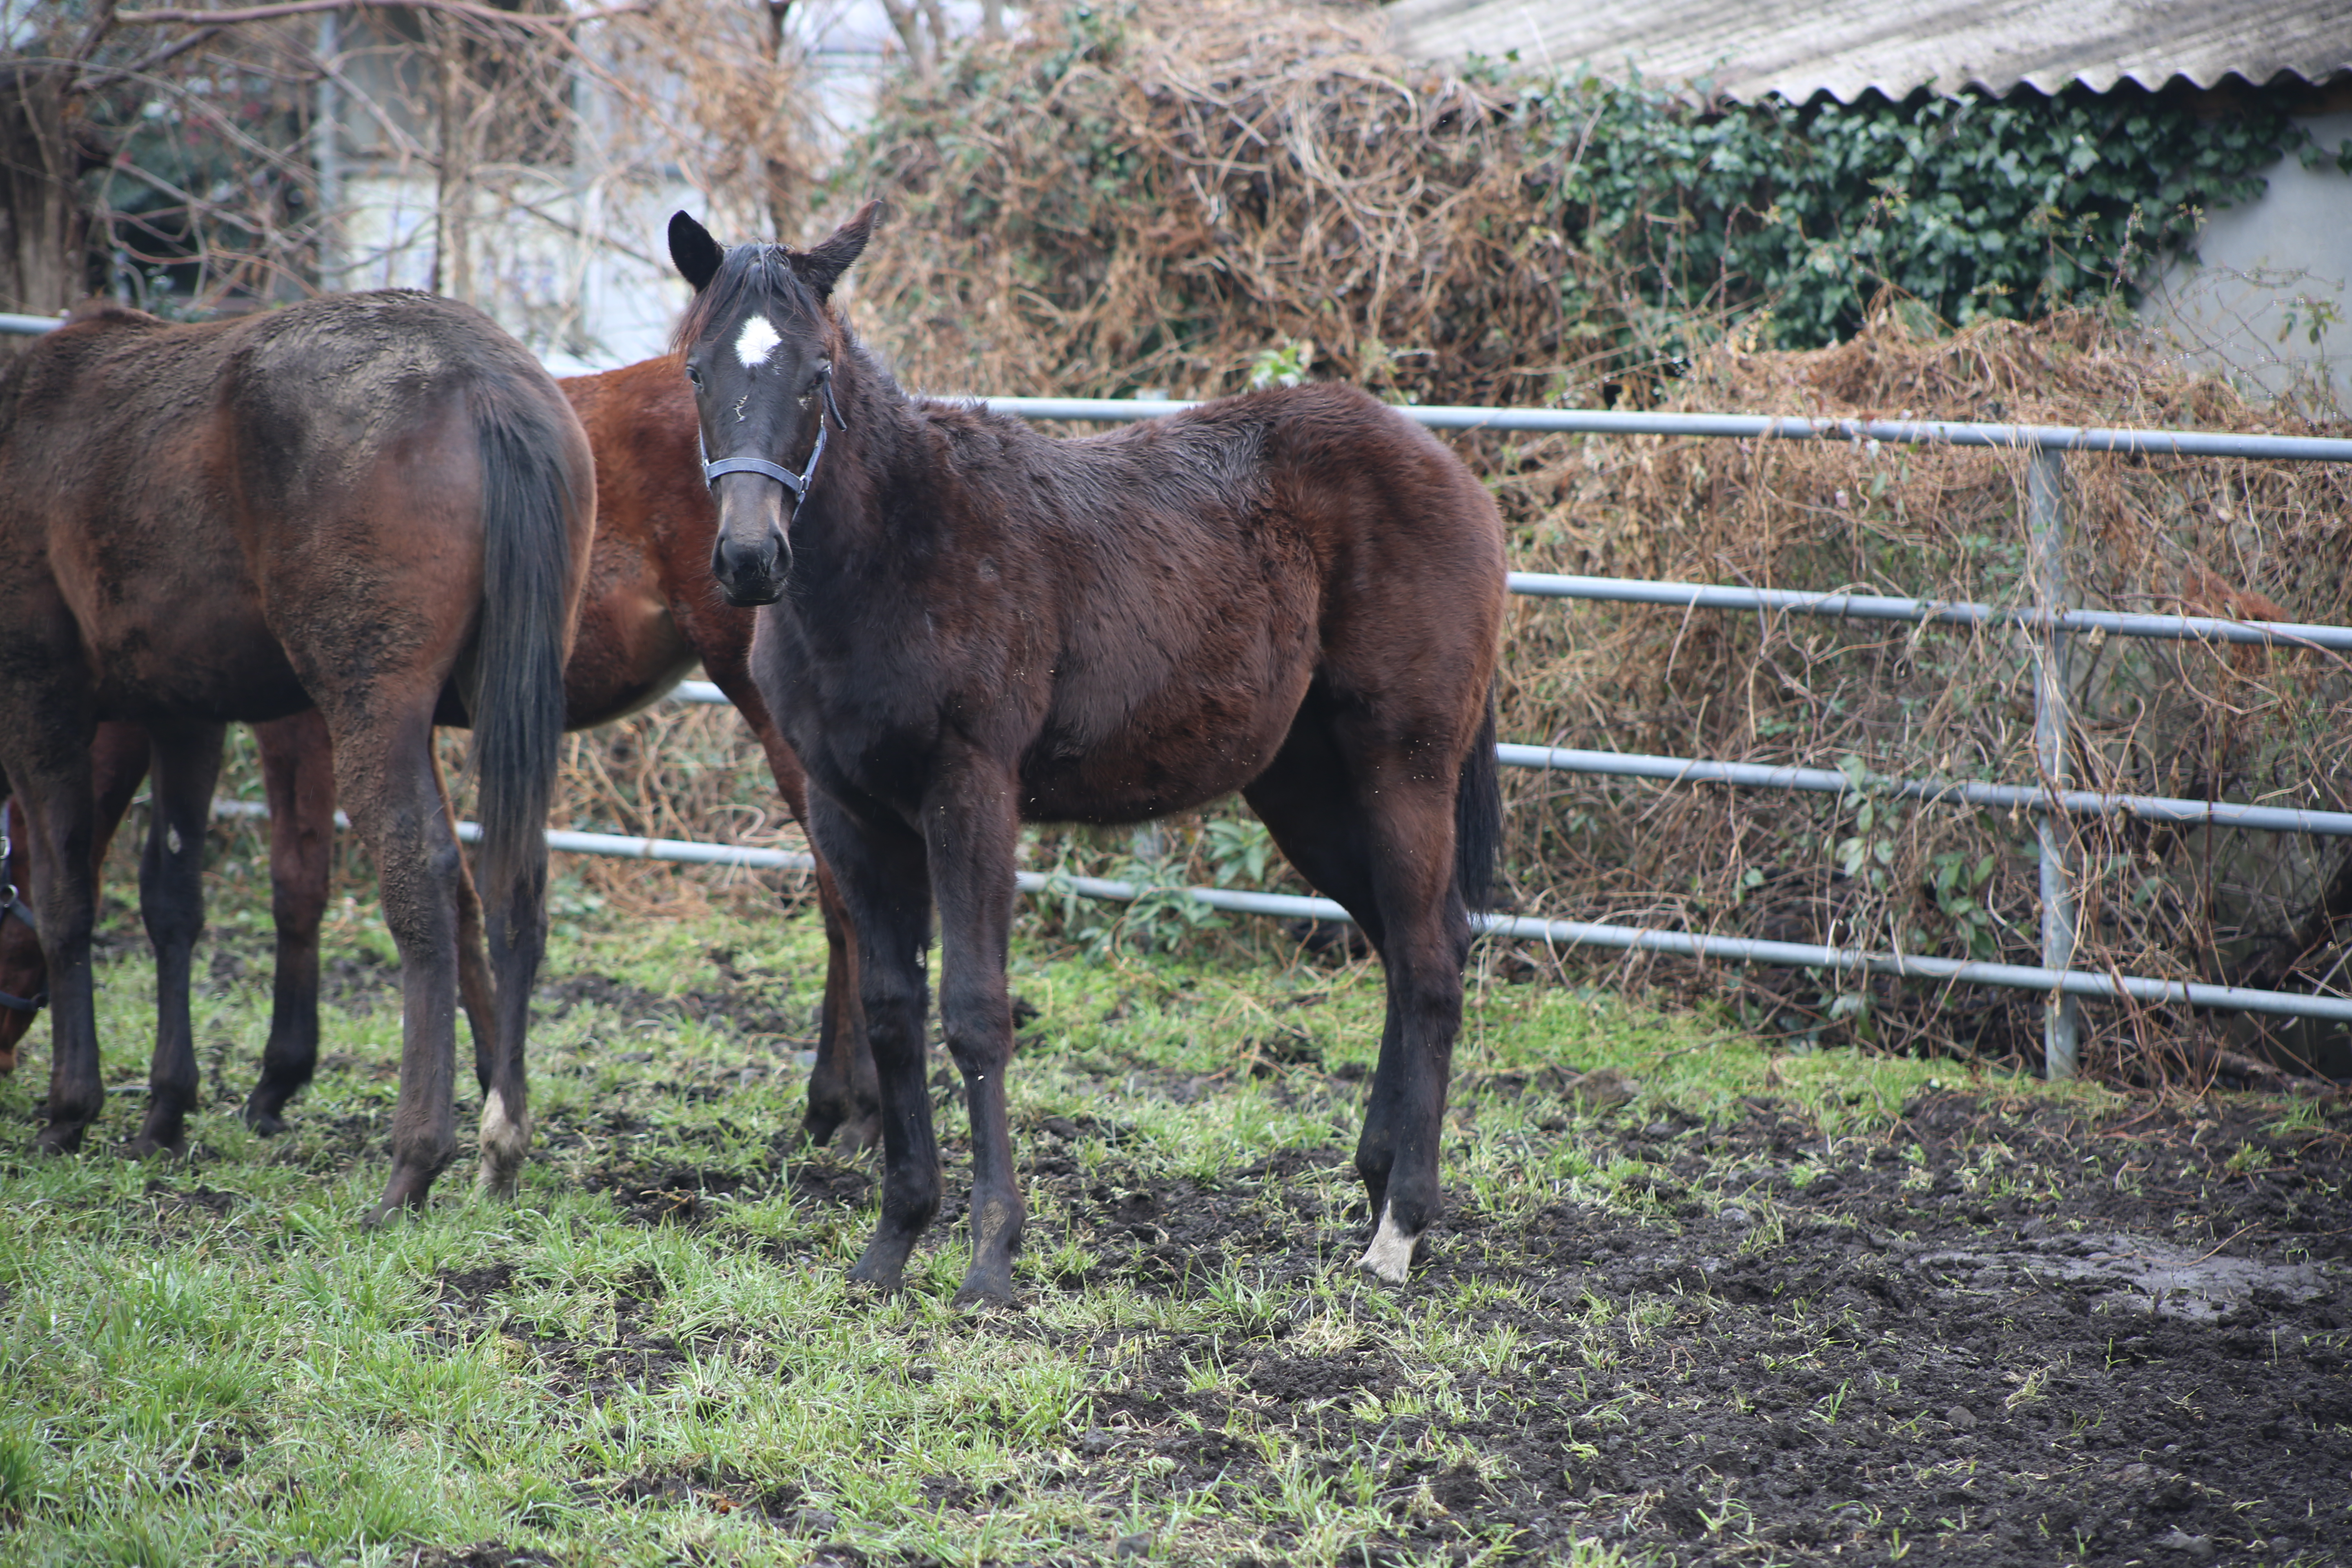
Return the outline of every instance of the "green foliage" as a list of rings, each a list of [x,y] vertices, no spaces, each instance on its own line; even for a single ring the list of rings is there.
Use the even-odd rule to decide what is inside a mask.
[[[1270,834],[1260,821],[1237,810],[1234,815],[1165,822],[1136,832],[1127,839],[1128,851],[1098,869],[1087,869],[1097,861],[1080,842],[1062,838],[1048,873],[1059,908],[1059,932],[1090,960],[1101,960],[1121,951],[1142,953],[1179,952],[1197,934],[1225,928],[1227,921],[1216,910],[1192,898],[1188,889],[1196,885],[1261,891],[1282,871]],[[1097,874],[1136,886],[1139,895],[1126,902],[1103,902],[1079,895],[1070,879]]]
[[[1622,309],[1633,338],[1656,340],[1661,323],[1700,312],[1718,318],[1764,311],[1777,347],[1818,347],[1853,333],[1879,289],[1891,285],[1958,326],[1986,317],[2029,318],[2108,294],[2131,301],[2152,258],[2188,247],[2207,209],[2251,200],[2265,188],[2259,173],[2305,140],[2282,111],[2257,103],[2231,117],[2203,121],[2187,102],[2125,85],[2103,95],[2074,88],[2055,97],[1914,94],[1897,103],[1877,96],[1800,107],[1773,99],[1751,107],[1701,110],[1661,86],[1582,78],[1526,90],[1517,109],[1526,133],[1550,160],[1543,200],[1585,262],[1563,281],[1571,314]]]

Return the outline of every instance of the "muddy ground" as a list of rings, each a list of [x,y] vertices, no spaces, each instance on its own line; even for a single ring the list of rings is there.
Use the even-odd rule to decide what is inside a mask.
[[[1490,1213],[1455,1184],[1410,1292],[1454,1306],[1459,1333],[1495,1347],[1486,1365],[1407,1366],[1371,1336],[1305,1343],[1287,1304],[1352,1255],[1365,1226],[1342,1140],[1185,1181],[1114,1160],[1082,1172],[1077,1144],[1121,1129],[1088,1119],[1032,1116],[1015,1131],[1034,1208],[1066,1217],[1030,1234],[1038,1254],[1074,1241],[1095,1260],[1040,1289],[1201,1297],[1239,1272],[1261,1285],[1217,1336],[1120,1330],[1058,1346],[1101,1373],[1083,1423],[1046,1446],[1027,1489],[1167,1504],[1203,1493],[1235,1505],[1279,1485],[1262,1435],[1276,1430],[1328,1477],[1369,1475],[1378,1503],[1343,1562],[1561,1561],[1598,1544],[1655,1563],[1827,1562],[2138,1564],[2352,1563],[2352,1110],[2245,1096],[2132,1103],[2102,1117],[1985,1087],[1927,1093],[1870,1130],[1830,1140],[1766,1094],[1709,1121],[1617,1093],[1567,1062],[1535,1074],[1468,1075],[1454,1095],[1470,1139],[1481,1120],[1507,1121],[1536,1161],[1546,1140],[1576,1141],[1610,1176],[1606,1196],[1544,1201],[1527,1189]],[[727,1226],[730,1203],[788,1187],[805,1204],[850,1213],[869,1198],[876,1166],[797,1147],[784,1129],[763,1165],[698,1163],[692,1131],[596,1167],[584,1179],[636,1222],[683,1226],[796,1268],[838,1268]],[[713,1346],[653,1331],[658,1279],[619,1282],[613,1331],[579,1344],[503,1310],[516,1268],[499,1264],[442,1276],[434,1331],[467,1342],[494,1333],[525,1344],[551,1400],[672,1384]],[[756,1512],[818,1563],[913,1563],[864,1548],[822,1500],[756,1487],[725,1466],[577,1479],[578,1499]],[[591,974],[552,979],[543,1006],[555,1013],[586,1002],[725,1024],[741,1003],[745,1037],[793,1023],[721,967],[720,985],[679,1002]],[[1353,1121],[1363,1075],[1270,1037],[1255,1054],[1283,1096]],[[949,1239],[965,1173],[950,1073],[938,1074],[950,1201],[926,1246]],[[1399,1393],[1433,1375],[1452,1378],[1457,1415],[1399,1415]],[[944,1476],[924,1494],[943,1513],[982,1517],[1002,1501]],[[425,1551],[424,1563],[551,1562],[495,1542]],[[338,1005],[383,1005],[389,973],[333,976]],[[654,1090],[705,1107],[724,1094],[732,1069]],[[557,1117],[540,1128],[543,1151],[594,1142]],[[1142,1536],[1079,1561],[1165,1555]],[[1049,1022],[1023,1034],[1024,1058],[1057,1050]],[[1454,1458],[1400,1460],[1433,1430]],[[201,1184],[162,1183],[155,1201],[204,1202]],[[1018,1310],[997,1315],[1005,1332],[1056,1335]],[[1215,1092],[1213,1082],[1168,1078],[1171,1099]],[[352,1155],[365,1159],[381,1128],[353,1124]],[[633,1112],[613,1110],[595,1131],[626,1129]]]
[[[1514,1528],[1499,1561],[1566,1558],[1581,1539],[1660,1563],[1890,1560],[2012,1563],[2352,1563],[2351,1115],[2339,1106],[2281,1121],[2284,1101],[2229,1097],[2135,1105],[2095,1121],[2045,1101],[1979,1090],[1927,1094],[1868,1134],[1827,1141],[1764,1096],[1721,1121],[1578,1101],[1573,1065],[1540,1073],[1468,1079],[1455,1096],[1470,1114],[1531,1096],[1596,1112],[1538,1123],[1640,1165],[1608,1203],[1558,1202],[1485,1214],[1463,1193],[1428,1244],[1412,1291],[1463,1301],[1464,1325],[1509,1351],[1456,1383],[1475,1415],[1448,1424],[1464,1458],[1381,1470],[1386,1521],[1347,1560],[1397,1563]],[[1151,1454],[1176,1461],[1145,1488],[1242,1498],[1276,1483],[1261,1449],[1234,1430],[1286,1425],[1332,1473],[1412,1446],[1413,1422],[1359,1410],[1396,1392],[1403,1370],[1371,1346],[1294,1345],[1291,1320],[1270,1311],[1217,1387],[1200,1387],[1206,1335],[1067,1345],[1071,1355],[1123,1368],[1094,1394],[1090,1423],[1034,1485],[1126,1491]],[[1072,1238],[1101,1260],[1057,1289],[1120,1282],[1148,1293],[1196,1294],[1237,1258],[1275,1290],[1323,1274],[1360,1238],[1365,1215],[1329,1195],[1349,1152],[1341,1141],[1194,1181],[1163,1181],[1115,1164],[1082,1177],[1070,1152],[1080,1138],[1118,1129],[1053,1116],[1017,1130],[1031,1191],[1061,1197],[1070,1234],[1032,1234],[1038,1249]],[[643,1223],[708,1226],[730,1200],[787,1184],[806,1201],[854,1208],[868,1196],[872,1169],[780,1143],[771,1170],[749,1176],[659,1162],[600,1171],[593,1179]],[[1259,1065],[1291,1096],[1352,1108],[1363,1085],[1274,1041]],[[575,1367],[558,1392],[584,1394],[610,1377],[655,1376],[687,1347],[646,1341]],[[820,1563],[866,1561],[792,1496],[756,1500],[782,1527],[813,1534]],[[449,1306],[461,1319],[494,1311],[499,1279],[448,1280]],[[619,1478],[623,1495],[726,1488],[692,1475]],[[939,1506],[984,1513],[991,1501],[945,1485]],[[950,1194],[959,1187],[957,1117],[944,1113]],[[1024,1035],[1026,1054],[1055,1049],[1043,1027]]]
[[[2284,1257],[2291,1239],[2323,1259],[2344,1257],[2343,1133],[2281,1141],[2194,1112],[2152,1112],[2126,1131],[2016,1121],[1977,1096],[1949,1095],[1911,1106],[1890,1141],[1791,1188],[1781,1171],[1810,1152],[1801,1131],[1763,1106],[1734,1126],[1624,1128],[1622,1146],[1652,1168],[1657,1218],[1570,1204],[1510,1218],[1455,1209],[1431,1246],[1416,1290],[1475,1280],[1515,1289],[1519,1299],[1470,1310],[1478,1331],[1517,1330],[1513,1363],[1469,1380],[1481,1416],[1452,1431],[1510,1473],[1488,1481],[1471,1465],[1383,1478],[1397,1498],[1391,1530],[1363,1543],[1370,1564],[1506,1520],[1519,1530],[1507,1558],[1549,1558],[1593,1535],[1671,1563],[1883,1555],[1891,1526],[1927,1560],[1986,1563],[2352,1561],[2352,1384],[2346,1380],[2347,1299],[2342,1272]],[[1158,1452],[1181,1461],[1162,1484],[1244,1493],[1271,1484],[1262,1458],[1223,1434],[1238,1409],[1313,1430],[1326,1453],[1377,1450],[1418,1434],[1350,1414],[1360,1394],[1391,1393],[1398,1372],[1369,1351],[1294,1351],[1275,1315],[1230,1391],[1188,1392],[1188,1368],[1211,1350],[1205,1337],[1161,1336],[1094,1404],[1094,1425],[1075,1441],[1078,1468],[1114,1479],[1124,1458]],[[1197,1184],[1098,1180],[1079,1188],[1051,1131],[1027,1129],[1028,1178],[1084,1207],[1079,1240],[1108,1260],[1067,1288],[1109,1278],[1180,1294],[1239,1245],[1274,1284],[1326,1270],[1359,1226],[1290,1179],[1346,1157],[1339,1146]],[[709,1205],[695,1172],[674,1170],[616,1178],[614,1197],[650,1222],[693,1221]],[[1988,1152],[2062,1173],[2049,1198],[1971,1197],[1960,1175]],[[779,1173],[804,1194],[837,1203],[864,1196],[863,1174],[814,1160]],[[1664,1318],[1638,1340],[1587,1332],[1596,1311],[1648,1301]],[[1730,1167],[1754,1187],[1749,1201],[1714,1203],[1698,1190]],[[2263,1167],[2240,1175],[2223,1165],[2240,1147],[2259,1150]],[[1754,1246],[1766,1204],[1778,1236]]]

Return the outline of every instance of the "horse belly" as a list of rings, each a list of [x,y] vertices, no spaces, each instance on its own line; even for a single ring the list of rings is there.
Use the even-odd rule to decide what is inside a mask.
[[[666,601],[647,584],[636,581],[600,582],[592,576],[590,596],[583,608],[565,675],[567,729],[579,730],[615,721],[642,709],[674,687],[698,662],[698,654],[672,616]]]
[[[1215,675],[1169,682],[1141,700],[1128,699],[1121,721],[1087,737],[1073,725],[1051,722],[1024,763],[1022,815],[1034,820],[1140,821],[1194,807],[1240,789],[1265,771],[1289,731],[1312,672],[1309,661],[1261,647],[1262,658],[1233,661]],[[1057,702],[1057,719],[1067,711]]]
[[[250,593],[219,590],[216,575],[193,571],[175,580],[184,592],[138,595],[135,589],[158,584],[152,574],[130,584],[117,583],[106,603],[79,605],[86,660],[100,717],[135,721],[173,716],[214,721],[264,721],[306,708],[310,702]]]

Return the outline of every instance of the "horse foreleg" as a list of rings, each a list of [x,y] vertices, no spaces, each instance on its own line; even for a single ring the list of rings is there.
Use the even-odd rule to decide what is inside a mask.
[[[1012,1264],[1026,1215],[1014,1170],[1007,1118],[1005,1076],[1013,1053],[1013,1026],[1006,977],[1010,922],[1015,889],[1016,780],[974,758],[970,766],[950,770],[924,805],[931,884],[940,920],[942,968],[941,1015],[946,1044],[963,1078],[971,1134],[971,1258],[955,1303],[1009,1302],[1013,1297]]]
[[[6,841],[6,853],[0,857],[0,1077],[13,1073],[17,1064],[17,1047],[47,1000],[47,973],[36,927],[24,918],[31,904],[17,904],[19,897],[29,897],[30,877],[27,826],[20,809],[12,799],[0,797],[0,840]]]
[[[827,971],[820,1014],[818,1046],[809,1085],[805,1131],[811,1144],[821,1147],[837,1139],[841,1152],[854,1155],[873,1145],[880,1138],[881,1115],[877,1071],[860,998],[856,939],[838,886],[822,853],[815,853],[817,894],[827,945]],[[713,679],[721,686],[760,742],[782,798],[805,832],[811,830],[807,786],[799,761],[778,731],[759,692],[738,659],[708,658]]]
[[[326,721],[315,710],[255,726],[270,817],[270,858],[275,949],[271,1023],[259,1079],[245,1105],[243,1118],[256,1132],[269,1135],[284,1131],[283,1109],[314,1075],[319,1047],[320,935],[330,889],[335,795],[332,751]]]
[[[819,792],[811,797],[810,832],[837,879],[856,939],[862,1008],[877,1071],[885,1166],[880,1215],[875,1234],[848,1278],[888,1289],[900,1287],[906,1258],[938,1211],[940,1181],[926,1071],[924,961],[929,940],[929,910],[922,840],[883,813],[861,819]]]
[[[152,727],[153,794],[151,826],[140,871],[142,914],[156,961],[157,1033],[151,1071],[147,1109],[140,1132],[125,1145],[125,1152],[136,1157],[184,1151],[184,1118],[197,1105],[201,1089],[190,1012],[193,948],[203,928],[202,863],[213,794],[221,761],[225,725],[174,724]]]

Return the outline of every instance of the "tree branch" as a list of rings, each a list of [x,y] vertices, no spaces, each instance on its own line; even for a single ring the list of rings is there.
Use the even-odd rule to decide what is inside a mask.
[[[387,9],[427,10],[466,16],[477,20],[542,30],[562,30],[577,24],[623,15],[640,14],[652,8],[645,0],[633,0],[595,11],[556,16],[541,16],[503,10],[469,0],[283,0],[279,3],[227,10],[173,7],[112,14],[111,21],[118,26],[195,25],[219,26],[339,10]]]

